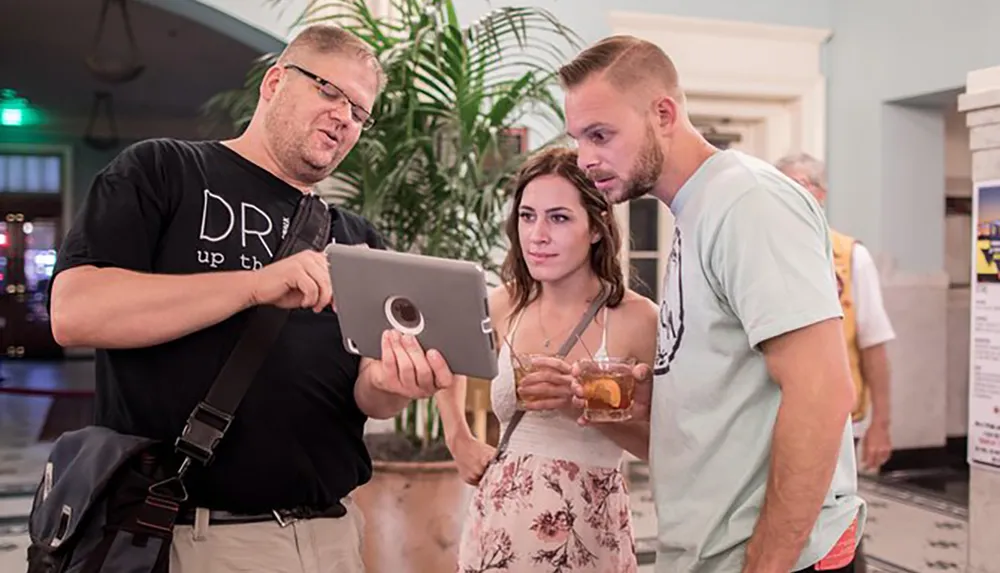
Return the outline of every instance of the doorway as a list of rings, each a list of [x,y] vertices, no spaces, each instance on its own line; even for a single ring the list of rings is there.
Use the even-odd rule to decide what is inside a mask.
[[[34,152],[0,151],[0,318],[0,356],[6,359],[58,359],[64,356],[62,349],[53,339],[48,311],[48,290],[63,232],[63,200],[67,186],[66,156],[58,152]]]
[[[658,302],[661,278],[664,272],[673,232],[673,216],[667,207],[657,199],[647,196],[616,207],[620,223],[628,230],[628,243],[623,246],[626,262],[625,266],[629,287],[654,302]],[[753,155],[762,151],[754,144],[760,140],[754,136],[759,127],[752,121],[739,122],[727,117],[709,116],[694,116],[691,120],[711,144],[720,149],[735,149]]]
[[[640,37],[660,46],[671,58],[678,70],[685,93],[687,110],[693,122],[711,142],[721,149],[736,149],[770,163],[792,151],[803,151],[824,159],[825,125],[825,83],[820,58],[821,45],[831,36],[829,30],[647,13],[612,11],[609,16],[612,32]],[[649,198],[615,206],[615,214],[629,238],[623,245],[621,256],[630,286],[655,301],[659,293],[659,283],[665,272],[673,235],[673,218],[668,208]]]

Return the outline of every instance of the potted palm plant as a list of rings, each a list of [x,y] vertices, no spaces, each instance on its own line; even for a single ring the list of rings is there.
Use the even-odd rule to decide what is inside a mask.
[[[548,123],[556,134],[562,131],[563,115],[553,90],[556,69],[580,43],[577,36],[546,10],[533,7],[495,8],[467,26],[460,23],[453,0],[393,0],[389,15],[376,16],[364,0],[311,0],[301,19],[302,24],[325,22],[346,28],[368,43],[381,60],[388,82],[374,108],[375,125],[367,131],[325,187],[325,195],[374,222],[392,249],[474,261],[493,272],[504,247],[503,221],[507,184],[521,160],[521,147],[512,143],[508,135],[526,119]],[[455,551],[469,491],[462,485],[444,442],[438,413],[432,399],[413,403],[395,419],[395,432],[365,436],[376,466],[374,479],[356,493],[368,517],[365,552],[368,571],[442,571],[454,569]],[[207,106],[240,131],[252,115],[263,74],[278,56],[269,53],[249,70],[244,87],[216,96]]]

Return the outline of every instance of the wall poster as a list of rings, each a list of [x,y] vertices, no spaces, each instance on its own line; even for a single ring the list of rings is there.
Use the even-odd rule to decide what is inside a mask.
[[[972,267],[970,357],[968,451],[968,462],[972,465],[1000,471],[1000,180],[976,182],[973,192],[973,215],[975,226]]]

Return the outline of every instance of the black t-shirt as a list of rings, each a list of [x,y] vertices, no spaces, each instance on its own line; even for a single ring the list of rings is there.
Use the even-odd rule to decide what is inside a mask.
[[[293,214],[301,192],[219,143],[158,139],[138,143],[125,150],[98,175],[59,253],[55,273],[81,265],[123,268],[147,273],[185,274],[258,268],[270,261]],[[326,507],[370,479],[372,462],[362,440],[365,419],[352,394],[361,360],[344,349],[337,316],[329,307],[317,315],[310,309],[293,311],[237,411],[231,427],[216,450],[216,458],[207,469],[192,468],[187,481],[192,503],[215,509],[245,512],[261,512],[304,505]],[[96,350],[96,423],[118,431],[172,442],[181,432],[189,413],[206,394],[240,335],[249,312],[242,312],[216,325],[167,343],[142,349]],[[365,219],[340,209],[331,208],[333,241],[385,248],[377,233]]]

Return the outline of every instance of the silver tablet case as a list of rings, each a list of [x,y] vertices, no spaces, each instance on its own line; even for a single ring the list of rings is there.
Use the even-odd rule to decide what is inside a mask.
[[[453,372],[489,380],[497,376],[497,364],[492,325],[489,316],[485,273],[479,265],[470,262],[331,243],[327,251],[334,297],[345,346],[350,352],[375,359],[381,359],[381,338],[383,331],[393,328],[416,336],[424,349],[435,349],[442,353]]]

